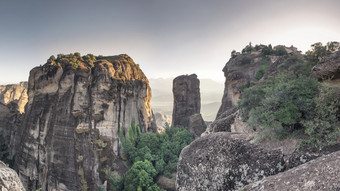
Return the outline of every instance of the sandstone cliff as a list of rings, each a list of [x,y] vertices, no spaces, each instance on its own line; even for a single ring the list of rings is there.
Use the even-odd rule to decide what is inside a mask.
[[[6,105],[10,103],[10,102],[14,102],[18,104],[18,110],[20,113],[24,113],[25,111],[25,106],[28,100],[27,91],[27,82],[20,82],[20,84],[18,85],[10,85],[0,86],[0,103],[6,104]]]
[[[136,120],[136,123],[140,125],[142,132],[152,132],[157,131],[150,103],[151,93],[147,78],[139,67],[129,56],[124,55],[105,57],[96,57],[89,55],[82,57],[78,54],[72,55],[58,55],[57,59],[51,57],[46,64],[31,70],[28,85],[28,103],[24,121],[20,133],[17,137],[17,154],[15,166],[24,185],[29,190],[34,190],[40,187],[44,190],[98,190],[99,186],[103,185],[106,170],[110,170],[121,174],[127,169],[119,158],[120,146],[118,134],[120,130],[127,131],[133,116]]]

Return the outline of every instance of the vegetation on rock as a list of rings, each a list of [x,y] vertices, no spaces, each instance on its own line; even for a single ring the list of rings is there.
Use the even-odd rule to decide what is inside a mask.
[[[339,111],[340,105],[337,91],[333,88],[325,88],[317,80],[310,77],[311,68],[325,56],[339,49],[339,43],[335,42],[331,42],[324,46],[320,43],[312,44],[312,50],[307,52],[305,56],[294,54],[287,57],[277,67],[280,72],[270,74],[263,82],[254,84],[249,82],[245,85],[241,87],[242,91],[242,96],[238,103],[241,112],[241,116],[248,126],[258,131],[259,138],[286,138],[294,135],[298,135],[303,137],[302,145],[309,144],[316,146],[320,146],[337,143],[336,142],[340,134]],[[263,57],[273,54],[281,56],[288,54],[283,46],[277,46],[274,54],[271,47],[262,45],[261,53]],[[260,80],[266,72],[266,68],[263,64],[258,70],[255,76],[255,80]]]
[[[128,191],[143,190],[161,190],[155,183],[158,176],[163,175],[171,178],[171,174],[176,171],[179,154],[184,147],[193,141],[193,137],[191,133],[183,127],[165,127],[165,133],[141,133],[140,125],[136,125],[134,119],[133,119],[128,130],[124,136],[124,129],[121,127],[120,134],[120,138],[122,146],[122,150],[126,155],[129,166],[131,166],[127,173],[122,177],[109,175],[108,179],[110,184],[108,189],[115,190],[124,190]]]

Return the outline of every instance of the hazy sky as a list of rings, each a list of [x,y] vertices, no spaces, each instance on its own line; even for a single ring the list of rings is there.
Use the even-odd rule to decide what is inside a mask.
[[[131,56],[141,67],[148,78],[169,77],[185,74],[196,73],[199,78],[209,78],[220,81],[225,81],[221,70],[230,57],[230,52],[234,49],[239,51],[250,42],[253,44],[294,45],[304,52],[309,48],[310,44],[317,42],[340,41],[340,0],[240,0],[236,1],[220,0],[92,0],[0,0],[0,84],[14,83],[28,79],[29,72],[33,67],[44,64],[50,55],[65,54],[76,52],[83,54],[92,53],[96,55],[114,55],[125,53]]]

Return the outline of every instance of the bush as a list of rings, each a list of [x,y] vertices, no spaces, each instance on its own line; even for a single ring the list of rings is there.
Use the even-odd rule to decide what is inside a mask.
[[[274,133],[276,133],[280,136],[284,136],[283,134],[291,132],[300,128],[303,121],[312,119],[310,113],[315,108],[315,102],[314,98],[318,91],[319,83],[313,79],[302,75],[298,75],[290,72],[288,73],[282,73],[268,79],[263,85],[254,86],[245,90],[239,102],[239,107],[241,110],[241,117],[246,120],[249,127],[256,128],[260,126],[264,128],[272,129]]]
[[[251,59],[247,56],[243,55],[238,61],[239,64],[243,65],[247,65],[251,63]]]
[[[267,70],[267,67],[264,65],[262,65],[257,72],[255,76],[256,79],[259,80],[263,77]]]
[[[314,146],[319,146],[330,145],[336,143],[338,138],[340,134],[339,112],[340,104],[337,91],[334,89],[330,89],[322,88],[319,95],[315,100],[316,104],[312,120],[305,121],[304,125],[306,126],[306,133],[309,137],[308,140],[304,141],[303,144],[310,144]]]
[[[288,54],[284,46],[279,46],[275,49],[274,53],[275,55],[280,56],[287,55]]]

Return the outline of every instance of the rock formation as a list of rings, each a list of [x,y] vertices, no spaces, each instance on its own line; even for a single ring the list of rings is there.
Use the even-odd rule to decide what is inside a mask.
[[[18,176],[18,175],[14,170],[10,168],[5,164],[1,161],[0,162],[0,187],[1,191],[25,191],[25,189],[22,184]]]
[[[263,149],[244,140],[244,134],[221,132],[219,133],[213,133],[195,140],[195,141],[183,149],[180,155],[177,170],[176,185],[176,189],[180,191],[197,190],[208,190],[212,191],[217,190],[235,190],[247,184],[260,180],[266,176],[273,175],[281,172],[284,168],[283,153],[278,150],[268,151]]]
[[[255,50],[249,53],[239,54],[229,60],[223,69],[224,75],[226,79],[225,84],[224,93],[222,99],[222,103],[217,114],[216,119],[212,124],[207,127],[207,129],[203,135],[206,135],[211,133],[224,131],[249,132],[250,130],[245,128],[246,126],[241,119],[239,112],[237,109],[237,103],[240,98],[242,90],[248,87],[255,82],[260,82],[272,74],[277,73],[279,67],[285,67],[285,60],[291,56],[300,55],[302,54],[294,47],[284,47],[286,50],[288,55],[279,56],[275,55],[268,55],[266,59],[261,53],[263,45],[259,45],[259,50]],[[262,75],[257,75],[262,69]]]
[[[189,117],[188,129],[193,135],[196,138],[200,137],[202,133],[206,130],[206,125],[201,115],[202,114],[194,114]]]
[[[310,161],[325,155],[338,151],[340,151],[340,143],[337,143],[339,144],[325,146],[320,148],[310,147],[302,147],[295,149],[293,153],[290,155],[288,164],[288,168],[293,168]]]
[[[340,190],[340,151],[321,157],[299,166],[284,172],[271,176],[265,178],[259,181],[246,186],[239,190],[244,191],[266,191],[279,190],[283,191],[294,190],[331,190],[333,191]]]
[[[167,124],[166,123],[169,125],[171,125],[171,121],[172,121],[170,116],[168,115],[157,112],[154,114],[157,126],[159,126],[163,127]]]
[[[127,167],[119,159],[120,147],[118,133],[122,130],[127,132],[133,116],[143,132],[156,132],[156,127],[150,103],[151,93],[147,78],[139,67],[129,56],[124,55],[105,57],[95,57],[90,55],[83,57],[72,55],[58,55],[58,59],[50,58],[46,64],[31,70],[28,85],[28,104],[21,132],[17,139],[21,141],[17,145],[17,154],[15,166],[24,185],[29,190],[34,190],[40,187],[44,190],[96,190],[104,183],[105,171],[110,170],[123,174]]]
[[[176,77],[173,81],[173,88],[174,102],[172,118],[172,126],[188,126],[190,116],[196,113],[200,113],[201,105],[200,92],[199,85],[200,83],[198,79],[196,73],[191,75],[184,75]]]
[[[6,105],[10,103],[10,102],[14,102],[18,104],[18,109],[20,113],[24,113],[25,109],[25,106],[28,100],[27,91],[27,82],[20,82],[20,84],[18,85],[10,85],[0,86],[0,103],[6,104]]]
[[[330,79],[333,80],[340,79],[340,51],[338,51],[334,53],[327,56],[316,65],[312,68],[311,76],[312,76],[320,80],[326,80]]]

